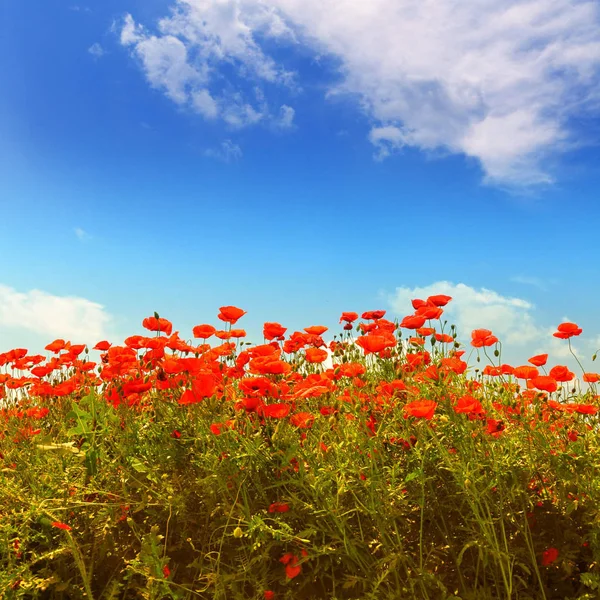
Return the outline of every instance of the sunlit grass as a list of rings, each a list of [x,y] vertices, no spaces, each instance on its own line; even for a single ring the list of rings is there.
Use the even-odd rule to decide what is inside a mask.
[[[100,341],[101,365],[85,360],[85,348],[58,339],[47,347],[48,356],[32,356],[20,348],[0,355],[2,411],[0,503],[0,598],[289,599],[597,599],[600,587],[599,468],[596,383],[600,377],[594,373],[582,374],[589,390],[571,389],[575,375],[560,364],[546,370],[547,355],[532,357],[528,365],[503,365],[497,338],[488,330],[474,330],[471,344],[490,363],[472,377],[453,327],[446,333],[440,321],[448,296],[413,301],[415,313],[396,323],[386,320],[384,310],[358,314],[342,313],[343,333],[326,346],[323,327],[315,326],[290,334],[277,323],[264,324],[265,344],[244,345],[245,331],[233,328],[245,311],[223,306],[219,314],[227,330],[203,324],[194,328],[197,347],[172,334],[172,323],[155,315],[143,321],[153,336],[131,336],[121,347]],[[582,332],[576,325],[565,323],[554,334],[566,341]]]

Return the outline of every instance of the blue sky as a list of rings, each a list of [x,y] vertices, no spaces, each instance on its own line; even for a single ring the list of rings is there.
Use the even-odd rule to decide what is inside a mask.
[[[236,304],[249,312],[241,323],[256,340],[265,321],[279,321],[292,330],[319,323],[335,328],[341,311],[386,308],[392,318],[410,313],[409,299],[427,293],[448,293],[456,298],[449,315],[468,338],[469,328],[489,326],[505,343],[507,358],[519,363],[541,348],[555,353],[556,362],[573,364],[551,332],[565,318],[579,323],[585,334],[573,344],[584,358],[600,346],[598,251],[600,168],[600,9],[593,2],[465,2],[458,11],[449,0],[416,4],[402,0],[377,0],[372,3],[305,0],[128,0],[87,3],[55,1],[26,3],[9,0],[0,6],[0,208],[0,251],[4,257],[0,280],[0,339],[3,349],[26,345],[36,351],[57,336],[92,343],[105,336],[117,340],[140,330],[141,319],[155,311],[172,320],[186,338],[195,324],[214,321],[219,305]]]

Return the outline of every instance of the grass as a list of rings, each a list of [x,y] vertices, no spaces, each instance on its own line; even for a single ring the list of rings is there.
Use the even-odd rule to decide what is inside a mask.
[[[596,385],[598,374],[585,373],[590,390],[571,389],[575,375],[559,364],[545,373],[546,356],[531,357],[529,366],[502,365],[498,340],[487,330],[474,330],[471,344],[491,360],[472,376],[453,328],[446,334],[440,321],[448,296],[434,296],[414,303],[415,313],[399,323],[388,322],[380,310],[364,314],[360,325],[356,313],[342,313],[343,330],[323,353],[325,327],[312,327],[290,335],[278,324],[265,324],[265,344],[244,344],[245,331],[232,328],[245,313],[234,307],[222,307],[218,317],[228,325],[225,331],[204,324],[193,329],[201,344],[193,346],[172,334],[171,322],[156,316],[143,320],[152,335],[129,337],[121,347],[100,341],[101,364],[86,360],[87,348],[58,340],[48,346],[48,356],[32,356],[19,348],[0,355],[0,422],[0,597],[66,599],[345,599],[584,600],[600,595],[600,464]],[[555,335],[569,341],[582,331],[574,324],[561,324]]]

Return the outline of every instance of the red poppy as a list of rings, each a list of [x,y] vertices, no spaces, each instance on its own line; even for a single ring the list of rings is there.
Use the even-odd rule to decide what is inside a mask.
[[[68,525],[64,523],[60,522],[53,522],[51,523],[52,527],[53,527],[67,531],[70,531],[72,528]]]
[[[346,322],[349,324],[358,319],[358,314],[355,312],[342,312],[339,323],[340,322]]]
[[[480,401],[470,396],[466,395],[461,397],[453,407],[456,413],[473,414],[481,414],[485,412],[485,411]]]
[[[285,570],[287,578],[292,579],[301,573],[302,568],[301,565],[297,565],[298,557],[292,553],[286,553],[280,558],[280,562],[285,565]]]
[[[404,417],[412,416],[418,418],[424,418],[429,420],[433,417],[437,404],[435,401],[429,400],[418,400],[409,403],[404,406]]]
[[[543,552],[541,564],[544,566],[548,566],[555,562],[558,558],[559,554],[558,548],[550,547]]]
[[[380,352],[385,349],[396,345],[396,339],[392,336],[376,335],[370,334],[368,335],[359,337],[356,341],[356,344],[363,348],[364,354]]]
[[[578,325],[568,322],[566,322],[559,325],[556,332],[552,336],[562,339],[567,339],[576,336],[580,335],[582,333],[582,329],[578,327]]]
[[[325,361],[328,356],[328,351],[316,348],[308,348],[306,351],[306,358],[307,362],[314,363],[321,363]]]
[[[600,374],[596,373],[593,373],[587,372],[583,374],[583,381],[589,383],[597,383],[600,379]]]
[[[424,317],[427,319],[439,319],[443,313],[443,309],[435,306],[426,305],[419,307],[416,311],[416,315]]]
[[[416,330],[416,333],[421,336],[426,337],[434,334],[435,333],[435,329],[430,327],[421,327]]]
[[[206,324],[201,324],[203,325],[198,325],[194,327],[192,331],[194,338],[200,338],[205,340],[211,337],[216,332],[216,328],[210,325]]]
[[[316,417],[312,413],[306,412],[298,412],[290,417],[290,423],[295,426],[301,429],[307,429],[311,427]]]
[[[289,404],[283,403],[276,403],[274,404],[266,405],[262,407],[261,411],[265,416],[275,418],[285,418],[290,412],[291,408]]]
[[[418,329],[423,327],[427,319],[424,315],[411,315],[404,317],[400,324],[400,327],[408,329]]]
[[[163,570],[162,568],[163,575],[166,579],[167,578],[170,576],[171,572],[168,566],[169,565],[164,565]]]
[[[266,340],[272,340],[275,338],[283,337],[288,329],[277,323],[272,323],[268,322],[264,324],[263,330],[263,334]]]
[[[570,405],[564,405],[572,412],[576,412],[580,414],[585,414],[594,415],[598,412],[598,408],[592,405],[586,404],[572,404]]]
[[[557,365],[549,371],[549,375],[557,381],[563,382],[567,382],[573,380],[575,376],[575,374],[569,370],[566,366]]]
[[[540,367],[545,365],[547,361],[548,357],[548,354],[542,354],[531,357],[527,361],[537,367]]]
[[[492,334],[491,330],[483,329],[477,329],[472,331],[472,338],[471,345],[474,347],[486,347],[491,346],[498,342],[498,338]]]
[[[106,341],[100,341],[92,348],[95,350],[103,351],[107,351],[111,346],[112,345],[110,342]]]
[[[66,345],[66,344],[65,340],[61,339],[57,339],[51,343],[46,346],[45,345],[45,349],[52,352],[57,353],[64,349]]]
[[[453,337],[447,334],[445,334],[435,333],[435,338],[438,342],[443,343],[450,343],[454,341]]]
[[[283,513],[289,511],[289,504],[282,502],[274,502],[269,506],[268,511],[270,513],[276,513],[274,512]]]
[[[515,378],[522,379],[533,379],[539,376],[539,372],[537,368],[526,365],[514,368],[513,374]]]
[[[549,376],[538,376],[529,380],[529,382],[534,388],[551,393],[555,392],[557,389],[557,385],[556,381],[553,377]]]
[[[265,590],[263,593],[264,600],[274,600],[275,596],[275,592],[274,592],[270,590]]]
[[[427,298],[427,302],[432,304],[438,307],[442,307],[449,303],[452,299],[452,297],[445,295],[434,295]]]
[[[142,325],[145,328],[151,331],[163,332],[167,335],[171,335],[172,331],[172,323],[164,318],[158,318],[155,316],[151,317],[148,317],[143,320]]]
[[[219,310],[218,318],[223,321],[232,324],[234,324],[244,315],[248,312],[243,310],[234,306],[222,306]]]
[[[309,326],[311,327],[304,328],[304,330],[307,334],[312,335],[321,335],[326,332],[328,328],[324,326]]]
[[[383,310],[375,310],[373,311],[368,311],[364,312],[361,316],[362,319],[367,320],[375,320],[383,318],[387,311]]]

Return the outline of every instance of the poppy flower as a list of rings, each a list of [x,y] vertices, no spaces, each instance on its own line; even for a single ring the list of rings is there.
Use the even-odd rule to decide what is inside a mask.
[[[358,319],[358,314],[355,312],[342,312],[339,323],[344,322],[345,322],[349,324]]]
[[[298,557],[292,553],[286,553],[281,557],[280,562],[284,564],[285,566],[286,577],[289,579],[293,579],[300,574],[302,569],[301,565],[297,565]]]
[[[400,324],[400,327],[408,329],[418,329],[424,326],[427,319],[425,316],[419,315],[411,315],[404,317]]]
[[[192,331],[194,338],[200,338],[205,340],[211,337],[216,332],[216,328],[210,325],[206,324],[201,324],[203,325],[198,325],[194,327]]]
[[[429,400],[418,400],[409,403],[404,406],[404,417],[412,416],[418,418],[424,418],[429,420],[433,417],[437,404],[435,401]]]
[[[597,383],[600,379],[600,374],[596,373],[593,373],[587,372],[583,374],[583,381],[587,383]]]
[[[452,297],[445,295],[434,295],[427,298],[427,302],[432,304],[438,307],[442,307],[449,303],[452,299]]]
[[[563,382],[567,382],[573,380],[575,376],[575,374],[569,370],[566,366],[557,365],[549,371],[549,375],[557,381]]]
[[[264,338],[269,341],[284,336],[287,329],[280,324],[268,322],[264,324],[263,331]]]
[[[437,333],[435,335],[436,342],[437,341],[441,343],[451,343],[455,340],[454,339],[453,337],[447,334],[443,334]]]
[[[539,376],[539,372],[537,368],[526,365],[514,368],[513,374],[515,378],[522,379],[533,379]]]
[[[268,511],[269,513],[273,513],[277,512],[280,513],[284,513],[289,511],[289,504],[282,502],[273,502],[269,507]]]
[[[275,596],[275,592],[274,592],[271,590],[266,590],[263,592],[263,596],[264,600],[274,600]]]
[[[545,365],[547,361],[548,357],[548,354],[541,354],[532,357],[528,359],[528,362],[537,367],[540,367]]]
[[[557,385],[556,381],[553,377],[549,376],[538,376],[529,380],[529,381],[534,388],[551,393],[555,392],[557,389]]]
[[[234,324],[244,315],[248,312],[243,310],[234,306],[222,306],[219,310],[218,318],[223,321],[232,324]]]
[[[70,526],[64,523],[60,522],[53,522],[52,521],[51,526],[62,530],[69,531],[72,529]]]
[[[307,334],[312,335],[321,335],[326,332],[328,328],[324,326],[309,326],[311,327],[304,328],[304,330]]]
[[[391,338],[386,336],[369,334],[369,335],[359,337],[356,341],[356,344],[363,348],[364,354],[379,352],[389,347],[397,345],[393,335]]]
[[[291,409],[290,405],[285,403],[277,403],[268,405],[262,407],[261,411],[265,416],[273,418],[285,418],[289,413]]]
[[[308,348],[305,355],[307,362],[314,363],[322,363],[327,359],[328,355],[327,351],[322,349],[314,348]]]
[[[559,554],[558,548],[550,547],[543,552],[541,564],[544,566],[548,566],[555,562],[558,558]]]
[[[290,423],[295,426],[301,429],[307,429],[311,427],[316,417],[312,413],[306,412],[298,412],[290,417]]]
[[[566,322],[559,325],[556,332],[552,336],[562,339],[568,339],[574,336],[578,336],[582,333],[582,329],[577,326],[575,323]]]
[[[383,310],[375,310],[373,311],[367,311],[363,313],[362,312],[361,318],[365,320],[375,320],[383,318],[387,311]]]
[[[167,335],[171,335],[172,331],[172,323],[164,318],[158,318],[155,316],[145,318],[142,322],[142,326],[150,331],[154,331],[163,332]]]
[[[57,353],[64,349],[66,345],[66,344],[65,340],[61,339],[57,339],[51,343],[46,346],[45,345],[45,349],[52,352]]]
[[[470,396],[466,395],[461,397],[453,407],[456,413],[471,414],[481,414],[485,412],[482,405],[480,401]]]
[[[164,566],[162,570],[164,578],[168,578],[170,576],[171,572],[168,566],[169,565],[164,565]]]
[[[416,315],[424,317],[427,319],[439,319],[443,313],[443,309],[439,307],[427,305],[420,307],[416,310]]]
[[[103,351],[104,352],[108,350],[110,348],[112,344],[110,342],[106,341],[100,341],[92,348],[95,350]]]
[[[474,347],[488,347],[493,345],[498,342],[498,338],[492,334],[491,330],[483,329],[477,329],[472,331],[471,337],[472,337],[471,345]]]

